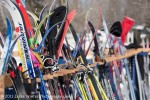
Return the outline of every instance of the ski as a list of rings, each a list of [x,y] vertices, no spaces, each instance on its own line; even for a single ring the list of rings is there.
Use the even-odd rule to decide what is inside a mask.
[[[12,29],[10,21],[7,17],[6,19],[7,25],[6,39],[6,40],[4,44],[6,45],[3,47],[2,54],[0,60],[2,67],[1,65],[0,73],[1,75],[4,74],[4,70],[6,66],[7,62],[6,64],[6,60],[8,56],[8,52],[11,44],[12,38]]]
[[[59,45],[58,43],[57,54],[57,59],[60,55],[60,54],[63,44],[67,31],[69,27],[69,25],[75,16],[76,14],[76,10],[72,10],[67,16],[65,23],[63,34],[61,39],[60,40]]]

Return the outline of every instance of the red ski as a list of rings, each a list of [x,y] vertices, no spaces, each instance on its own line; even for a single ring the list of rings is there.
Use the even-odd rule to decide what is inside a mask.
[[[33,28],[32,27],[27,13],[24,7],[20,1],[21,0],[16,0],[16,2],[18,6],[20,11],[21,11],[22,15],[25,25],[25,27],[27,34],[28,39],[29,39],[34,36]]]
[[[57,54],[57,58],[60,56],[63,44],[67,31],[71,22],[75,16],[76,14],[76,10],[72,10],[67,16],[64,28],[63,34],[60,41],[58,45]]]

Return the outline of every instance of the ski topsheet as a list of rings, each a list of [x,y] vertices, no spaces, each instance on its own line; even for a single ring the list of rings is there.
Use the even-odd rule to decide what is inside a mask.
[[[31,78],[34,78],[35,76],[35,74],[32,61],[30,53],[29,49],[30,51],[30,47],[28,47],[32,44],[32,40],[30,41],[31,38],[35,35],[33,31],[32,27],[30,23],[30,21],[28,17],[28,15],[25,9],[20,1],[21,0],[16,0],[17,6],[18,4],[18,9],[20,12],[22,19],[25,24],[24,23],[24,28],[26,33],[24,36],[24,38],[22,38],[22,41],[24,45],[24,50],[26,51],[24,51],[26,56],[26,60],[28,68],[28,71]],[[23,24],[19,24],[20,29],[22,29],[22,26]]]

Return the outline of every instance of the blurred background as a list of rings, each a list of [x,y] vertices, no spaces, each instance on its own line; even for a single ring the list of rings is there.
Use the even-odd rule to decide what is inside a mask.
[[[94,23],[95,27],[97,26],[99,19],[99,15],[100,13],[103,14],[106,20],[106,22],[109,28],[115,21],[123,21],[121,20],[125,17],[123,16],[127,16],[135,20],[135,26],[140,25],[142,25],[143,26],[142,31],[143,29],[145,33],[148,34],[148,37],[150,37],[149,34],[150,30],[150,0],[68,0],[69,10],[76,9],[77,9],[77,14],[73,22],[73,24],[77,32],[83,32],[85,25],[85,18],[86,14],[89,9],[92,9],[89,16],[89,19]],[[53,0],[26,0],[26,9],[30,11],[34,12],[38,15],[43,7],[47,4],[50,6]],[[5,17],[10,15],[9,14],[8,11],[2,6],[0,6],[0,30],[4,35],[6,27],[5,24]],[[63,5],[64,1],[62,0],[57,0],[57,5]],[[141,30],[135,30],[137,37],[139,37],[138,35]],[[49,8],[50,7],[47,7],[47,12]],[[31,22],[33,21],[32,19]]]

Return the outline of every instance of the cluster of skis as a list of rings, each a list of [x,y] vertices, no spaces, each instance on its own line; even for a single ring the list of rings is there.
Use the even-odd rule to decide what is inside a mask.
[[[1,45],[3,49],[0,58],[0,74],[7,74],[11,79],[15,89],[18,98],[22,100],[23,99],[28,99],[22,96],[29,95],[34,95],[40,90],[39,94],[47,96],[48,94],[48,83],[43,79],[43,75],[52,74],[60,69],[72,69],[77,67],[82,66],[86,67],[86,71],[80,71],[85,73],[77,76],[83,76],[90,75],[95,75],[99,78],[99,82],[97,81],[92,81],[94,87],[97,83],[100,87],[102,83],[102,88],[95,91],[97,95],[97,97],[106,100],[106,99],[129,100],[135,100],[137,99],[144,100],[148,99],[148,94],[145,93],[146,89],[143,88],[150,86],[144,82],[148,79],[149,73],[149,58],[147,53],[141,54],[144,59],[144,66],[139,65],[144,68],[144,78],[142,77],[137,59],[137,55],[131,58],[131,66],[126,58],[119,61],[114,61],[111,63],[107,64],[104,59],[105,53],[104,55],[105,48],[109,49],[107,55],[114,56],[114,53],[124,54],[124,43],[126,39],[127,34],[133,25],[134,21],[126,16],[123,20],[122,23],[118,21],[113,24],[109,31],[105,21],[104,17],[100,15],[99,21],[96,30],[90,20],[86,19],[86,27],[85,29],[89,28],[91,31],[93,37],[92,37],[87,50],[84,48],[86,44],[85,40],[88,33],[86,30],[78,36],[72,24],[71,23],[77,13],[75,9],[68,12],[68,5],[66,0],[64,5],[57,7],[55,6],[56,0],[54,0],[51,6],[47,15],[45,17],[44,15],[47,5],[43,8],[39,16],[25,9],[24,5],[18,0],[14,2],[10,0],[0,0],[0,4],[8,10],[12,18],[13,23],[15,29],[13,29],[10,21],[7,17],[6,20],[7,24],[6,39],[1,36]],[[93,69],[89,67],[90,62],[88,62],[87,57],[89,50],[94,43],[93,53],[94,53],[94,62],[100,62],[100,61],[105,63],[103,66],[97,65],[97,68],[100,72],[94,73]],[[18,51],[20,56],[21,62],[17,62],[12,55],[13,50],[16,44],[18,44]],[[71,47],[68,40],[66,36],[69,28],[75,42],[76,43],[74,47]],[[35,26],[34,30],[30,22],[29,16],[33,19]],[[87,97],[85,95],[80,97],[83,99],[94,99],[94,97]],[[18,37],[12,43],[12,38],[14,34]],[[41,100],[49,100],[50,98],[41,96]],[[36,78],[40,78],[41,82],[36,85]],[[31,84],[28,84],[27,79],[32,79]],[[65,67],[59,64],[64,62]],[[106,81],[110,79],[110,83]],[[102,98],[105,94],[106,97]],[[99,39],[106,38],[103,40]],[[13,35],[13,30],[15,31]],[[82,96],[82,91],[80,91]],[[65,98],[60,98],[63,100]]]

